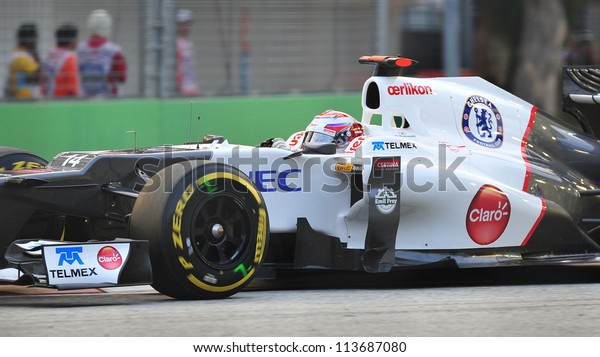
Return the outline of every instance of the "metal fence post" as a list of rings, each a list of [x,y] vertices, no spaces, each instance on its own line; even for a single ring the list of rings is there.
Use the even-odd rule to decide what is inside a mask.
[[[460,55],[461,51],[460,40],[460,0],[445,0],[444,28],[443,35],[443,53],[444,75],[449,77],[458,76],[460,71]]]
[[[388,0],[377,0],[376,7],[376,21],[375,21],[377,28],[376,34],[377,38],[375,39],[376,45],[375,51],[377,55],[392,55],[388,50],[388,41],[389,43],[388,34],[390,31],[388,18],[389,14],[389,4]]]
[[[160,37],[159,6],[160,0],[145,0],[145,5],[143,8],[144,14],[144,22],[143,39],[144,43],[143,48],[142,64],[143,72],[143,80],[139,82],[143,84],[140,91],[144,97],[156,97],[159,93],[159,65]]]
[[[176,22],[177,0],[162,0],[160,14],[162,28],[160,66],[157,71],[160,75],[160,81],[159,96],[162,98],[167,98],[175,96],[176,84],[175,85],[176,61]]]
[[[144,35],[143,76],[143,87],[141,90],[145,97],[151,97],[168,98],[174,96],[175,88],[175,48],[176,44],[175,29],[175,22],[176,0],[146,0],[144,9],[145,27]]]

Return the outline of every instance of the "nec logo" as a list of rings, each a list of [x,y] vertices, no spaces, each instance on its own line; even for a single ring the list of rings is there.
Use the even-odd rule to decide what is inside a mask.
[[[83,247],[61,247],[55,249],[56,254],[60,255],[58,263],[59,266],[63,266],[64,263],[71,265],[76,262],[80,265],[84,264],[79,255],[79,253],[83,253]]]
[[[249,172],[249,175],[253,180],[260,192],[273,192],[277,191],[292,192],[298,192],[302,190],[299,184],[300,179],[299,175],[303,172],[299,169],[290,169],[279,172],[272,170],[261,170],[253,172]]]

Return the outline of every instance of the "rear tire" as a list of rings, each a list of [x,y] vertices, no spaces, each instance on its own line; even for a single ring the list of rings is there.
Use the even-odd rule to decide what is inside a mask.
[[[243,289],[251,280],[264,259],[268,242],[268,219],[265,203],[260,193],[249,178],[237,169],[227,165],[210,162],[183,162],[168,167],[153,176],[151,182],[143,188],[133,208],[130,229],[132,239],[150,240],[150,255],[153,272],[153,287],[162,294],[181,299],[212,299],[228,297]]]

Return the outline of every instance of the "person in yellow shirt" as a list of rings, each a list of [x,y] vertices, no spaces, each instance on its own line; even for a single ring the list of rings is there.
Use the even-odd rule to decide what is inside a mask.
[[[39,78],[40,66],[37,51],[37,28],[35,24],[30,23],[26,23],[21,25],[17,31],[17,46],[13,52],[9,63],[7,83],[5,89],[5,96],[9,99],[29,99],[39,97]]]

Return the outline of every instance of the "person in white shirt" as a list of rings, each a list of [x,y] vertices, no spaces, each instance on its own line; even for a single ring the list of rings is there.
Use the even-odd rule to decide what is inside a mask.
[[[177,56],[176,77],[177,89],[180,95],[187,96],[199,95],[199,87],[197,81],[195,70],[194,49],[193,43],[190,38],[191,25],[193,20],[191,11],[186,9],[180,9],[177,13],[177,44]]]
[[[92,34],[88,41],[79,44],[77,51],[79,59],[79,63],[81,82],[82,87],[85,97],[91,97],[97,96],[106,97],[116,97],[119,93],[119,85],[126,81],[127,64],[120,46],[110,41],[110,37],[112,32],[112,16],[105,10],[100,9],[92,11],[87,20],[87,27],[91,30]]]

